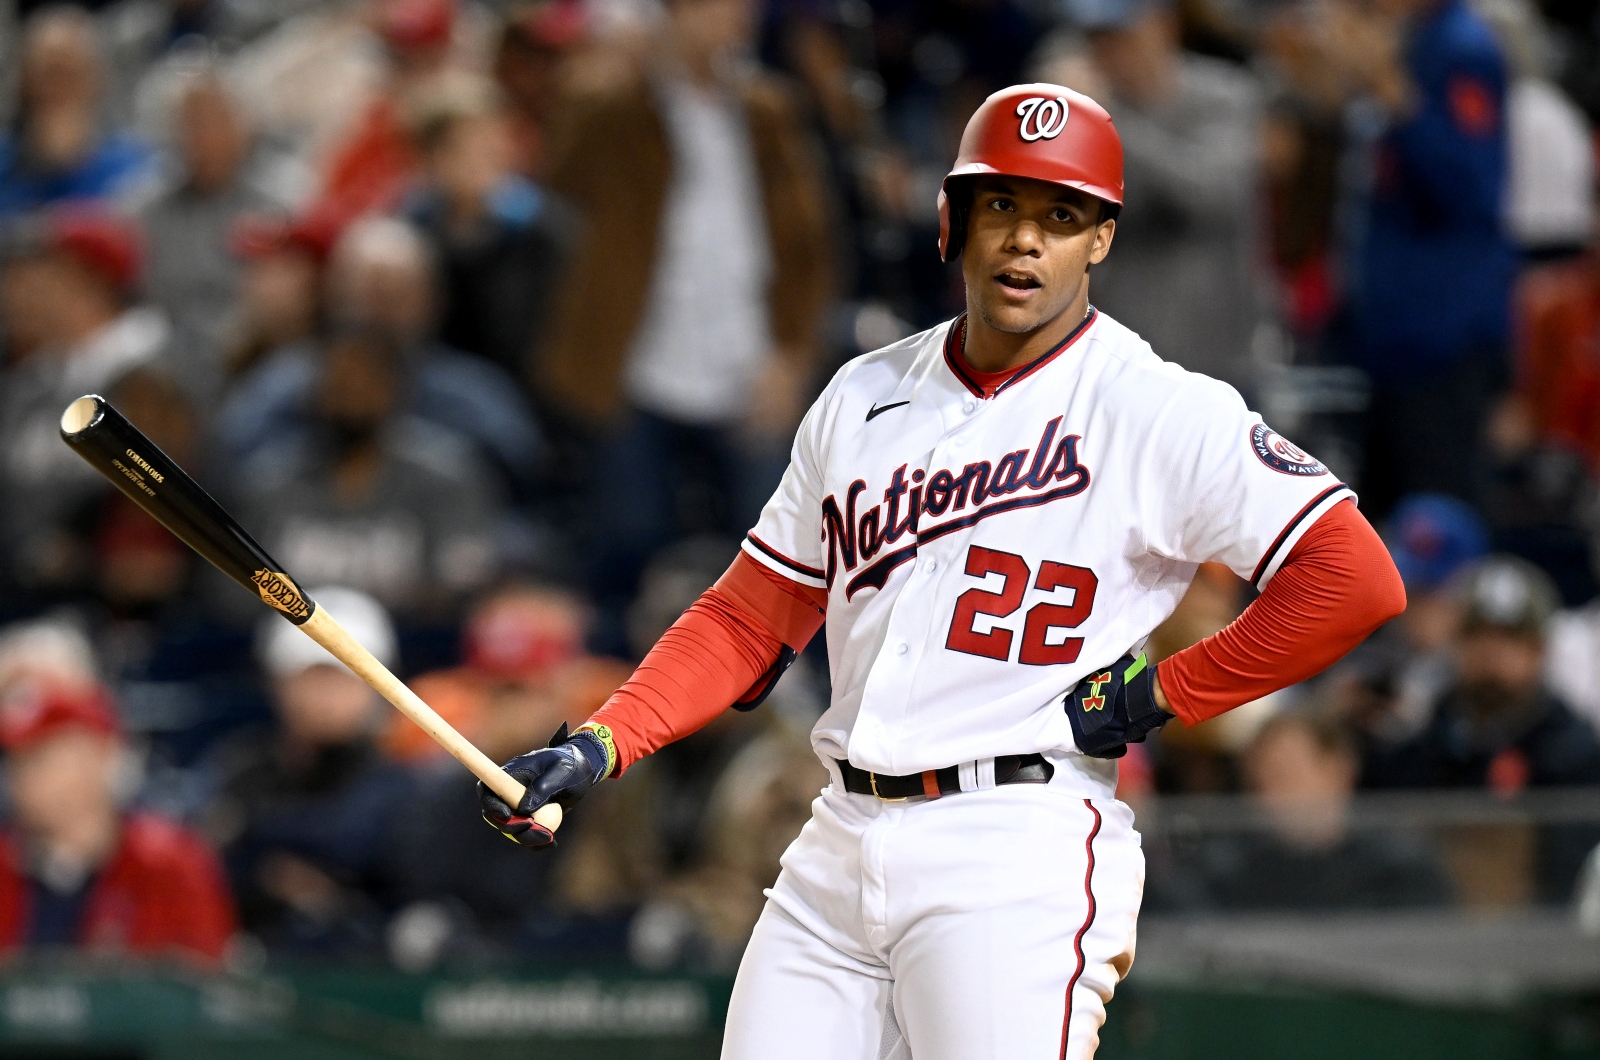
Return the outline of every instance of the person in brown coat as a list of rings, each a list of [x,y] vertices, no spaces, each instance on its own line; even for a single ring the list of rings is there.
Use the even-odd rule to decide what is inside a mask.
[[[755,27],[751,0],[671,0],[657,40],[588,63],[570,88],[552,129],[548,185],[577,207],[582,228],[549,334],[534,360],[536,387],[551,409],[592,439],[586,551],[590,561],[589,586],[601,611],[601,647],[622,653],[621,613],[650,554],[688,532],[743,533],[776,485],[819,364],[821,322],[830,292],[828,209],[810,143],[786,87],[743,60]],[[680,502],[692,482],[699,504]]]

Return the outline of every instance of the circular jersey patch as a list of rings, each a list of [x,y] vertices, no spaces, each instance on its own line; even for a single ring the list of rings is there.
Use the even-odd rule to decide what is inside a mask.
[[[1262,423],[1256,423],[1251,432],[1251,443],[1258,458],[1271,469],[1284,474],[1309,477],[1328,473],[1326,466]]]

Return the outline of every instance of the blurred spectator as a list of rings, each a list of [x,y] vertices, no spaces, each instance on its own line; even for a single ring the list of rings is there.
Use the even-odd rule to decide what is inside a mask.
[[[1600,216],[1596,216],[1590,247],[1580,255],[1526,269],[1517,287],[1516,386],[1492,411],[1488,433],[1493,461],[1483,507],[1494,528],[1497,549],[1530,559],[1552,575],[1567,605],[1578,606],[1600,593],[1600,582],[1593,564],[1593,477],[1600,468],[1600,270],[1596,266],[1595,239],[1600,237]]]
[[[125,813],[119,804],[119,767],[124,745],[106,691],[93,685],[75,687],[36,684],[11,690],[0,704],[0,746],[4,747],[12,819],[0,835],[0,951],[49,947],[77,947],[90,951],[150,957],[179,956],[211,963],[219,960],[234,930],[234,911],[220,864],[202,839],[181,826],[144,813]]]
[[[1361,485],[1364,507],[1380,517],[1406,492],[1433,490],[1475,500],[1480,490],[1484,425],[1494,392],[1505,384],[1509,305],[1515,255],[1503,232],[1507,176],[1506,75],[1500,49],[1488,27],[1464,0],[1340,0],[1331,6],[1323,43],[1327,62],[1362,95],[1356,133],[1371,173],[1361,192],[1348,268],[1346,352],[1374,380]]]
[[[1530,787],[1600,784],[1600,741],[1594,729],[1551,692],[1543,678],[1550,621],[1559,601],[1549,577],[1524,559],[1493,555],[1468,572],[1461,586],[1462,622],[1452,646],[1457,677],[1438,699],[1429,723],[1414,739],[1390,751],[1375,754],[1364,769],[1364,781],[1379,787],[1481,787],[1508,796]],[[1556,828],[1546,837],[1540,859],[1540,891],[1548,898],[1564,897],[1596,835],[1569,835]]]
[[[1234,839],[1216,838],[1206,858],[1212,899],[1222,908],[1244,910],[1341,910],[1443,905],[1451,900],[1452,887],[1441,860],[1394,830],[1355,829],[1348,818],[1359,765],[1354,745],[1342,726],[1330,716],[1291,712],[1276,717],[1263,727],[1246,755],[1245,772],[1250,790],[1264,815],[1266,828]]]
[[[387,61],[385,82],[329,157],[317,208],[349,221],[372,211],[386,211],[396,206],[421,161],[407,125],[406,113],[430,92],[449,85],[454,78],[472,76],[452,67],[451,53],[458,29],[458,6],[455,0],[387,0],[371,8]]]
[[[630,951],[636,963],[648,968],[666,968],[684,963],[725,973],[734,971],[765,901],[764,891],[777,880],[782,854],[811,817],[812,803],[831,780],[811,747],[806,728],[777,724],[744,746],[721,773],[706,807],[704,853],[691,870],[661,886],[635,918],[630,935]]]
[[[415,229],[396,219],[373,217],[353,225],[339,238],[325,276],[325,297],[331,322],[339,328],[364,330],[393,349],[397,406],[413,417],[471,444],[512,492],[529,495],[541,469],[543,441],[537,425],[512,376],[492,364],[447,347],[434,338],[438,310],[437,273],[429,249]],[[231,460],[248,463],[267,448],[304,443],[317,414],[315,394],[319,372],[317,353],[311,345],[291,342],[239,380],[217,417],[216,432]]]
[[[950,317],[963,296],[937,255],[937,200],[928,187],[943,177],[968,114],[984,93],[960,79],[966,65],[960,49],[985,45],[976,32],[964,33],[905,24],[919,15],[936,19],[977,15],[980,26],[1023,46],[1032,27],[1016,25],[1011,4],[987,4],[981,12],[929,3],[892,10],[881,6],[875,11],[803,3],[770,5],[767,16],[776,55],[795,76],[820,134],[828,182],[838,203],[839,293],[857,303],[844,309],[850,316],[847,350],[866,353],[890,344],[917,330],[909,321],[932,322]],[[909,45],[935,60],[921,65],[935,80],[897,86],[900,106],[888,106],[879,61]],[[900,124],[915,135],[913,144],[891,135],[891,125],[903,108],[908,113]],[[944,114],[926,115],[923,108],[942,105]]]
[[[181,397],[166,384],[151,379],[169,343],[170,329],[164,314],[133,299],[143,263],[139,234],[128,222],[87,206],[60,209],[18,235],[5,261],[0,306],[11,361],[0,378],[0,442],[10,455],[0,476],[13,497],[30,496],[30,504],[8,504],[0,512],[0,531],[15,579],[25,587],[46,592],[80,583],[87,574],[84,535],[89,532],[87,510],[110,491],[107,483],[59,440],[59,418],[68,403],[88,392],[99,392],[116,401],[136,388],[151,397],[159,389],[166,400],[154,400],[146,410],[164,422],[147,427],[155,438],[167,420],[186,416]]]
[[[0,703],[5,702],[25,686],[46,685],[73,690],[97,685],[99,671],[92,645],[82,631],[68,622],[48,618],[14,624],[0,629]]]
[[[172,80],[185,80],[197,57],[224,57],[290,14],[298,6],[271,0],[112,0],[96,13],[109,62],[108,112],[121,125],[143,125],[158,139],[169,119],[157,101],[173,88]]]
[[[441,280],[440,340],[456,349],[484,357],[521,382],[527,379],[532,357],[547,314],[548,293],[556,283],[569,223],[549,194],[513,171],[511,130],[490,83],[468,81],[421,104],[414,135],[423,159],[423,183],[405,202],[403,211],[432,243]]]
[[[1387,544],[1407,589],[1406,612],[1330,670],[1333,711],[1358,735],[1365,757],[1412,739],[1428,722],[1435,702],[1456,676],[1451,651],[1462,617],[1457,575],[1489,551],[1489,535],[1481,519],[1464,501],[1444,495],[1420,494],[1403,499],[1391,518]]]
[[[12,128],[0,136],[0,217],[29,211],[60,200],[126,196],[154,175],[153,156],[148,147],[126,134],[106,131],[100,110],[105,76],[94,20],[77,7],[53,6],[39,10],[30,17],[22,33],[18,105]]]
[[[278,352],[311,340],[321,320],[322,271],[336,235],[322,217],[311,216],[292,221],[284,218],[248,216],[240,218],[232,235],[232,250],[239,259],[238,299],[230,311],[228,343],[222,355],[227,373],[236,378]]]
[[[728,710],[706,727],[649,757],[651,782],[655,790],[652,817],[663,842],[668,868],[679,870],[702,859],[706,837],[706,814],[717,779],[743,746],[762,729],[782,698],[776,691],[766,710],[750,713]],[[729,541],[713,538],[694,538],[669,547],[654,557],[644,573],[638,595],[630,609],[627,624],[631,653],[641,658],[675,620],[721,575],[734,552]]]
[[[1116,121],[1125,152],[1126,208],[1118,217],[1115,254],[1094,268],[1093,303],[1146,338],[1160,356],[1249,390],[1252,383],[1251,342],[1266,309],[1259,249],[1259,206],[1262,183],[1260,136],[1263,100],[1256,80],[1232,64],[1184,52],[1180,46],[1178,14],[1167,0],[1071,0],[1068,15],[1088,35],[1092,65],[1075,64],[1081,90],[1106,106]]]
[[[417,781],[414,813],[408,813],[398,827],[393,868],[402,910],[389,930],[390,951],[397,964],[415,971],[439,961],[514,953],[529,946],[529,937],[538,933],[538,921],[551,919],[549,877],[560,861],[559,848],[585,827],[580,817],[566,823],[555,854],[538,856],[505,841],[481,821],[476,780],[453,760],[439,763]],[[543,744],[558,721],[553,715],[498,704],[489,709],[475,742],[492,760],[503,761]],[[419,936],[418,927],[431,922],[445,927],[428,938]]]
[[[373,742],[383,707],[370,687],[289,622],[273,614],[262,621],[258,640],[262,667],[269,681],[278,727],[271,733],[243,733],[216,750],[207,766],[216,795],[204,814],[207,829],[224,852],[238,899],[242,925],[270,947],[291,951],[349,952],[372,949],[379,944],[383,905],[392,899],[392,883],[386,872],[391,827],[410,787],[404,772],[384,759]],[[386,666],[397,666],[395,632],[383,607],[366,594],[338,587],[312,589],[310,595]]]
[[[1557,612],[1551,622],[1545,671],[1545,679],[1552,691],[1592,726],[1600,731],[1600,598],[1580,607]]]
[[[415,97],[440,81],[464,74],[474,76],[485,68],[493,13],[489,6],[450,0],[378,0],[360,4],[283,5],[277,12],[283,22],[245,46],[228,61],[229,72],[265,137],[287,153],[286,167],[314,174],[315,192],[305,207],[308,213],[329,218],[339,229],[367,213],[394,208],[418,162],[405,120]]]
[[[1525,0],[1478,0],[1476,8],[1495,30],[1504,50],[1510,79],[1506,101],[1509,165],[1506,218],[1510,234],[1524,252],[1537,258],[1566,256],[1587,245],[1596,221],[1592,198],[1595,175],[1595,140],[1588,119],[1574,101],[1549,78],[1547,70],[1552,43],[1535,7]]]
[[[570,53],[583,44],[588,32],[588,17],[581,0],[537,0],[511,10],[504,24],[493,59],[493,76],[505,95],[508,111],[505,117],[512,146],[513,170],[526,178],[537,181],[543,178],[547,151],[547,127],[559,97],[564,63]]]
[[[398,716],[385,738],[386,747],[414,761],[431,760],[433,767],[422,777],[396,849],[396,877],[407,908],[390,930],[391,953],[402,966],[550,944],[555,931],[549,875],[586,826],[586,818],[574,818],[561,830],[557,857],[531,855],[482,824],[475,779],[453,761],[441,758],[436,747],[415,725]],[[466,666],[422,676],[411,683],[416,692],[495,761],[503,761],[546,743],[561,724],[579,725],[628,677],[628,667],[582,657],[583,616],[571,598],[548,590],[519,588],[493,593],[468,621],[465,634]],[[428,924],[443,925],[446,930],[422,931]]]
[[[1524,560],[1495,555],[1476,564],[1459,587],[1462,613],[1458,632],[1450,638],[1457,678],[1443,693],[1425,730],[1410,742],[1374,762],[1368,776],[1378,786],[1487,786],[1508,794],[1529,786],[1600,783],[1600,744],[1593,731],[1545,688],[1542,678],[1548,627],[1559,601],[1548,576]]]
[[[1600,591],[1591,562],[1592,489],[1589,470],[1582,455],[1571,446],[1539,437],[1531,428],[1521,400],[1512,395],[1499,403],[1490,416],[1487,475],[1480,508],[1490,525],[1496,550],[1529,559],[1554,578],[1561,597],[1567,604],[1579,604],[1592,598]]]
[[[497,723],[492,719],[526,714],[557,719],[548,726],[552,734],[562,719],[575,727],[587,719],[632,672],[626,664],[583,655],[585,615],[575,600],[562,591],[529,586],[495,588],[468,616],[462,636],[463,666],[419,675],[410,686],[459,731],[474,739],[481,725]],[[385,749],[398,760],[416,764],[440,758],[445,752],[414,724],[399,714],[393,716],[384,738]],[[536,746],[551,734],[545,733],[507,758]]]
[[[556,884],[563,905],[585,914],[611,914],[643,905],[665,880],[702,864],[707,854],[709,805],[719,777],[742,749],[772,723],[801,666],[798,662],[778,685],[767,705],[751,714],[728,709],[700,731],[671,744],[632,767],[616,784],[602,785],[584,805],[586,828],[571,843]],[[730,540],[698,536],[663,549],[646,567],[638,595],[625,617],[630,653],[641,657],[667,629],[725,570],[737,547]]]
[[[871,3],[869,13],[836,8],[839,19],[852,31],[854,49],[870,69],[856,90],[867,107],[882,106],[897,138],[921,164],[932,169],[918,177],[936,183],[948,169],[967,119],[990,93],[1024,80],[1023,67],[1040,36],[1040,20],[1053,14],[1050,6],[1007,0],[990,0],[977,4],[961,0]],[[822,5],[794,4],[798,8],[827,9]],[[935,197],[930,193],[922,201],[932,207]],[[925,245],[932,252],[937,246],[931,237]]]
[[[690,506],[709,514],[712,525],[687,529],[743,534],[777,483],[818,362],[821,318],[829,291],[826,213],[810,147],[787,93],[763,72],[746,70],[733,60],[751,42],[754,14],[751,0],[673,0],[658,40],[640,61],[616,60],[573,93],[552,136],[549,185],[577,206],[584,228],[537,374],[544,399],[598,433],[587,532],[591,589],[601,610],[600,644],[608,652],[622,651],[619,617],[650,554],[680,535],[680,482],[699,480],[703,493]]]
[[[1130,754],[1138,763],[1128,771],[1126,758],[1119,774],[1119,793],[1125,778],[1129,787],[1158,779],[1162,792],[1195,794],[1237,790],[1235,759],[1271,710],[1271,697],[1191,728],[1178,721],[1167,726],[1156,740]],[[1150,658],[1158,662],[1219,631],[1240,615],[1245,603],[1246,583],[1221,563],[1200,564],[1192,581],[1174,612],[1151,633],[1145,649]]]
[[[1529,439],[1581,453],[1591,474],[1600,473],[1600,215],[1596,219],[1583,255],[1527,271],[1521,279],[1517,293],[1517,389],[1515,401],[1505,412]]]
[[[1337,308],[1337,207],[1339,202],[1341,161],[1346,154],[1345,87],[1338,72],[1322,58],[1319,7],[1305,4],[1273,5],[1262,13],[1257,61],[1271,91],[1261,135],[1272,255],[1277,274],[1283,319],[1294,337],[1312,357],[1317,355]]]
[[[1442,495],[1421,494],[1405,499],[1393,513],[1390,551],[1407,589],[1407,609],[1400,621],[1410,650],[1424,654],[1447,649],[1458,629],[1460,603],[1453,577],[1488,551],[1488,537],[1481,520],[1471,508],[1459,499]]]
[[[370,14],[383,4],[367,5],[286,5],[282,23],[244,46],[228,60],[229,80],[237,87],[263,137],[282,147],[316,181],[324,174],[329,155],[383,89],[388,73],[385,48],[370,24]],[[340,224],[349,223],[349,215],[340,215]]]
[[[250,167],[253,138],[246,117],[219,75],[209,70],[191,75],[175,104],[173,134],[179,166],[156,196],[140,210],[148,245],[149,266],[145,279],[146,294],[172,317],[184,356],[181,380],[202,401],[210,401],[220,391],[225,372],[225,336],[240,286],[241,266],[232,249],[236,224],[246,213],[271,213],[284,207],[255,180]]]
[[[459,437],[402,412],[408,379],[401,351],[386,333],[345,329],[324,342],[307,395],[308,412],[303,430],[267,440],[242,467],[238,479],[240,520],[254,531],[264,546],[303,582],[333,580],[370,592],[407,622],[437,620],[466,595],[480,589],[495,571],[502,505],[480,461]],[[229,583],[226,599],[242,608],[248,602]]]

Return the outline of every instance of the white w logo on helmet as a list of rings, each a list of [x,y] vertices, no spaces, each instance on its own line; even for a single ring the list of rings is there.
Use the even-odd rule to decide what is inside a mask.
[[[1063,95],[1051,99],[1032,97],[1022,100],[1017,106],[1016,113],[1021,119],[1019,134],[1024,141],[1031,142],[1056,138],[1064,128],[1068,118],[1068,101]]]

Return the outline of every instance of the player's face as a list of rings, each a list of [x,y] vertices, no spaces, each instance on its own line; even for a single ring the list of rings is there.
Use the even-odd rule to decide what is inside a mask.
[[[990,327],[1007,333],[1025,334],[1046,326],[1079,302],[1086,284],[1088,267],[1103,260],[1110,248],[1116,222],[1100,220],[1101,201],[1075,189],[1028,178],[983,176],[975,181],[962,262],[969,307]]]

